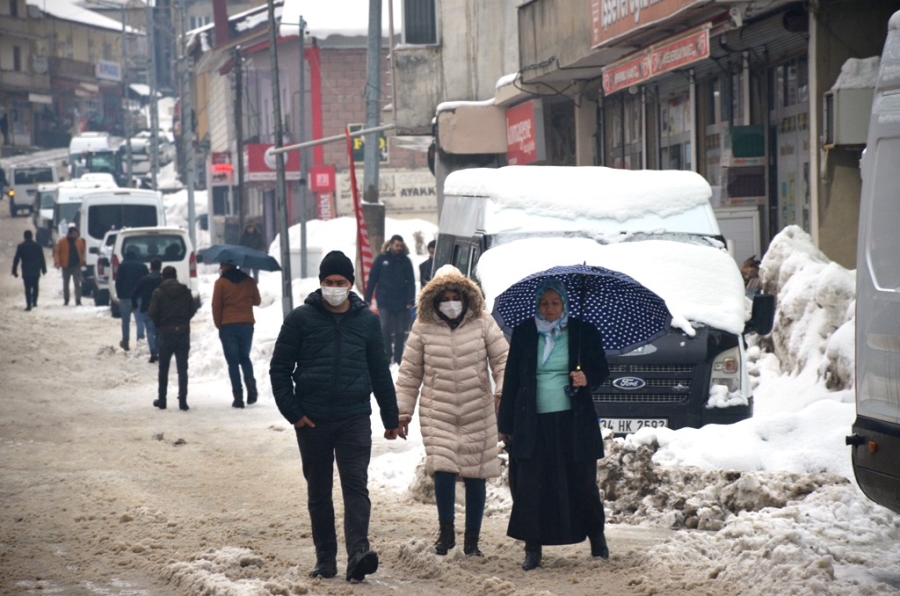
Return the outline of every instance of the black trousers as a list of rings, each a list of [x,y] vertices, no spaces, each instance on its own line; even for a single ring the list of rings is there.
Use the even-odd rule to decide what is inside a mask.
[[[26,307],[37,306],[38,293],[39,289],[39,276],[22,276],[23,280],[26,300]]]
[[[389,362],[394,362],[400,365],[410,322],[410,310],[396,311],[379,310],[379,314],[386,354]]]
[[[337,554],[337,544],[333,498],[333,467],[336,460],[344,504],[344,537],[348,556],[369,550],[368,532],[371,506],[367,486],[367,469],[370,461],[372,441],[370,416],[358,416],[338,421],[312,420],[316,427],[295,428],[302,461],[303,474],[307,484],[309,512],[312,526],[313,540],[318,554]]]
[[[171,357],[175,356],[178,379],[178,399],[186,399],[188,383],[188,358],[190,347],[190,333],[180,334],[159,334],[158,340],[159,356],[158,383],[158,396],[160,400],[166,400],[167,392],[167,387]]]

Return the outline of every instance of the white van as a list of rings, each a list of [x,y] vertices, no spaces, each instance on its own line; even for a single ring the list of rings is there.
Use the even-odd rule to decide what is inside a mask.
[[[115,283],[118,267],[124,259],[124,255],[131,249],[137,254],[137,258],[149,267],[153,258],[160,258],[163,267],[170,266],[175,267],[178,281],[190,288],[194,299],[195,307],[199,309],[201,303],[197,273],[197,262],[196,255],[187,230],[175,227],[146,227],[120,230],[115,238],[111,256],[111,278],[109,282],[109,294],[112,316],[120,317],[119,303],[120,299],[115,290]]]
[[[76,215],[81,204],[82,196],[89,191],[100,189],[110,189],[118,188],[113,179],[109,177],[89,180],[79,179],[61,182],[55,186],[53,204],[52,222],[50,232],[50,245],[55,245],[61,237],[66,235],[69,223],[77,223]]]
[[[32,209],[32,219],[35,229],[35,241],[42,245],[53,246],[52,242],[53,236],[53,217],[56,194],[57,184],[42,184],[38,186]]]
[[[14,217],[21,211],[27,211],[31,213],[37,193],[37,189],[40,184],[50,184],[60,182],[55,164],[50,163],[45,164],[12,166],[7,175],[7,195],[9,202],[10,215]]]
[[[104,132],[86,132],[75,136],[71,139],[69,147],[69,167],[70,173],[74,178],[77,170],[77,164],[82,158],[82,153],[94,151],[108,151],[112,150],[109,134]]]
[[[83,195],[81,205],[76,216],[76,221],[81,235],[85,241],[87,250],[86,265],[82,282],[82,294],[86,296],[91,294],[95,288],[95,269],[104,235],[111,229],[122,229],[128,227],[153,227],[165,225],[165,210],[161,193],[155,191],[136,189],[116,188],[89,191]]]
[[[753,415],[753,397],[745,364],[743,332],[752,329],[764,334],[770,332],[774,314],[774,299],[770,296],[755,297],[752,318],[747,323],[744,287],[738,267],[728,253],[710,203],[711,187],[699,174],[683,171],[631,171],[597,167],[513,166],[496,169],[472,169],[453,172],[446,179],[433,268],[450,263],[471,277],[477,275],[490,308],[496,296],[520,279],[549,267],[582,264],[601,266],[627,274],[661,296],[678,316],[667,335],[624,355],[608,355],[612,375],[592,396],[602,425],[620,435],[634,432],[645,426],[679,428],[740,421]]]

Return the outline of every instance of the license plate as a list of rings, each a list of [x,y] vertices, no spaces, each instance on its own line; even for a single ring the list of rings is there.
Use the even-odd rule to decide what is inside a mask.
[[[633,433],[643,428],[663,428],[668,426],[668,419],[625,419],[605,418],[600,420],[601,427],[611,430],[615,433],[625,434],[629,433]]]

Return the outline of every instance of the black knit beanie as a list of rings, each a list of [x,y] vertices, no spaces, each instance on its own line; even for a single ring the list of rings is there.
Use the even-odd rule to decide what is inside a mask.
[[[336,274],[345,277],[352,285],[355,279],[353,265],[350,259],[342,251],[330,251],[323,259],[320,265],[319,276],[320,281],[324,280],[328,276]]]

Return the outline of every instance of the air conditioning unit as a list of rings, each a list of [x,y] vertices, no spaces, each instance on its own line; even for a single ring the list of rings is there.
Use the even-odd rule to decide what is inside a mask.
[[[824,135],[826,148],[841,145],[865,145],[867,139],[869,120],[871,112],[874,92],[874,88],[838,88],[824,92]]]

